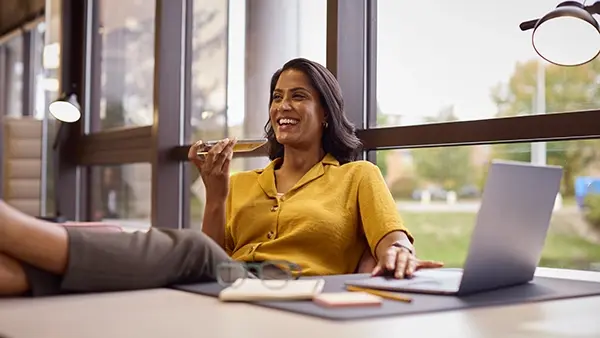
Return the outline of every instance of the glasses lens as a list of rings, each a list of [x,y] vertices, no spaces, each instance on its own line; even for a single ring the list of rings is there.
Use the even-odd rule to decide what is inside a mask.
[[[293,278],[293,274],[291,266],[288,262],[265,262],[262,267],[261,277],[265,285],[270,288],[281,288],[285,286],[289,280]]]
[[[217,279],[218,283],[225,286],[232,285],[236,280],[246,278],[247,276],[247,272],[243,265],[235,262],[229,262],[220,264],[217,268]]]

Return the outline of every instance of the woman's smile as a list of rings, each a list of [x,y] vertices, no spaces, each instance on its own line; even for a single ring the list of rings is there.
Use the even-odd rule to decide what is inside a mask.
[[[278,132],[292,132],[299,128],[300,120],[296,118],[290,117],[279,117],[277,120],[277,126]]]

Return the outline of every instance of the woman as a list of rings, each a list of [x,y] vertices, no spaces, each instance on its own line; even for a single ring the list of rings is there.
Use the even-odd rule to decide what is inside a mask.
[[[375,274],[387,269],[395,271],[396,277],[401,278],[406,273],[411,274],[418,267],[440,265],[433,262],[418,262],[412,255],[412,238],[399,217],[395,203],[377,167],[369,162],[356,160],[361,150],[360,140],[356,137],[354,127],[345,116],[341,90],[335,77],[322,65],[301,58],[289,61],[273,75],[270,88],[270,117],[264,128],[269,142],[269,156],[272,161],[265,169],[246,172],[229,177],[229,165],[235,140],[224,140],[208,152],[207,156],[198,158],[196,154],[202,144],[201,140],[191,147],[188,155],[200,171],[207,191],[203,231],[230,254],[233,259],[247,261],[284,259],[301,265],[305,274],[338,274],[355,272],[362,256],[370,258],[369,252],[381,263],[376,269]]]
[[[217,264],[230,259],[248,261],[283,259],[301,265],[304,274],[350,273],[355,271],[362,257],[376,257],[378,262],[372,271],[374,275],[391,272],[398,278],[409,276],[417,269],[439,267],[441,263],[418,260],[414,255],[411,236],[402,224],[390,194],[377,167],[368,162],[355,160],[360,150],[360,142],[354,135],[354,129],[344,116],[342,95],[338,83],[330,72],[319,64],[303,59],[293,59],[273,76],[271,84],[270,117],[266,129],[270,144],[271,164],[264,169],[242,173],[229,178],[229,166],[235,140],[223,140],[211,149],[203,159],[195,157],[201,141],[190,147],[190,157],[200,170],[207,192],[203,230],[205,234],[188,230],[163,230],[154,228],[146,233],[100,233],[56,225],[24,215],[0,201],[0,295],[16,295],[26,293],[42,295],[70,292],[89,292],[126,290],[161,287],[174,284],[214,280]]]

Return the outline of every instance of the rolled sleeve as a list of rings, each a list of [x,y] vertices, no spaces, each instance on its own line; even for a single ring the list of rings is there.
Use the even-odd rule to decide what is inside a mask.
[[[362,170],[363,174],[358,189],[358,204],[363,230],[372,253],[375,257],[375,250],[379,242],[388,234],[395,231],[403,231],[407,236],[409,240],[413,243],[414,239],[404,224],[402,219],[398,212],[396,203],[386,184],[379,168],[375,165],[366,161]]]

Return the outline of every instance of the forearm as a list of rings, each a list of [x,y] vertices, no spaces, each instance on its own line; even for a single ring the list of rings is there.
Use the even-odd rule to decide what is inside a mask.
[[[225,206],[225,202],[211,202],[210,199],[207,199],[207,203],[205,207],[203,220],[202,231],[214,241],[218,244],[225,250],[225,227],[226,219]]]
[[[389,233],[380,240],[376,247],[375,252],[377,257],[382,257],[386,250],[395,243],[397,243],[409,249],[414,253],[415,252],[414,247],[405,232],[399,230],[395,231]]]

